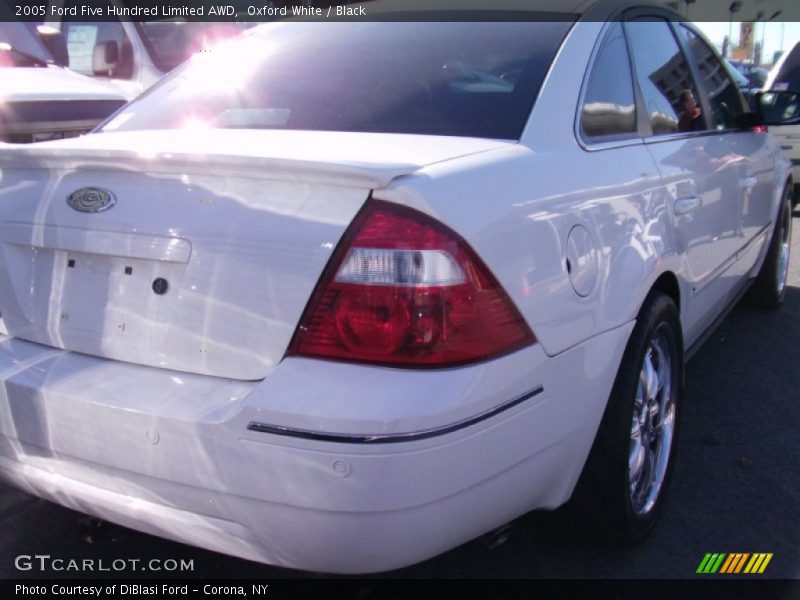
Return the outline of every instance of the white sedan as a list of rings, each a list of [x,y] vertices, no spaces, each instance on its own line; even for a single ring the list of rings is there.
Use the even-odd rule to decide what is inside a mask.
[[[625,12],[568,14],[551,21],[288,23],[264,25],[237,41],[195,58],[84,138],[0,150],[0,477],[30,493],[142,531],[273,565],[329,572],[383,572],[429,558],[534,510],[557,508],[570,500],[590,528],[619,543],[645,538],[664,506],[682,410],[683,362],[745,290],[765,306],[778,307],[785,293],[791,232],[790,165],[746,105],[718,56],[698,31],[664,8],[635,8]]]
[[[3,11],[9,9],[4,0],[0,0],[0,142],[26,143],[77,136],[88,132],[125,104],[123,96],[100,82],[78,74],[64,67],[67,62],[66,43],[58,33],[44,28],[36,29],[32,25],[15,20]]]

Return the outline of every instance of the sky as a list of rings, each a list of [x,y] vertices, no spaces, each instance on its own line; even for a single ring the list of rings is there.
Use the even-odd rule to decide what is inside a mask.
[[[790,49],[796,41],[800,41],[800,0],[738,0],[740,7],[733,15],[729,11],[733,0],[670,0],[671,3],[677,2],[679,11],[703,30],[707,36],[719,49],[730,28],[734,45],[738,43],[740,22],[757,22],[757,15],[761,15],[754,38],[759,41],[764,40],[763,61],[771,63],[774,53],[782,49]],[[733,28],[729,27],[733,20]],[[669,0],[659,0],[665,2]]]
[[[762,56],[764,62],[772,62],[772,57],[775,52],[782,49],[790,49],[795,42],[800,40],[800,22],[793,21],[789,22],[780,22],[758,23],[755,38],[759,41],[764,40],[765,51]],[[696,22],[696,24],[715,45],[720,48],[724,38],[729,32],[730,22]],[[733,21],[732,36],[734,45],[738,42],[739,34],[739,22]]]

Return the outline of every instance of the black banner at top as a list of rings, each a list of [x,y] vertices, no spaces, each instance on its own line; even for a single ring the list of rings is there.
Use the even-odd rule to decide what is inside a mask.
[[[141,21],[174,20],[208,22],[263,22],[287,19],[310,21],[477,21],[572,20],[583,15],[608,14],[609,9],[596,13],[591,10],[593,0],[363,0],[359,2],[352,0],[0,0],[0,21],[17,20],[40,23],[50,21],[109,21],[122,20]],[[781,22],[800,21],[800,3],[796,0],[670,0],[660,0],[663,4],[675,10],[688,20],[719,22]],[[614,0],[601,0],[602,5],[613,8]],[[618,5],[630,5],[629,1],[619,0]]]

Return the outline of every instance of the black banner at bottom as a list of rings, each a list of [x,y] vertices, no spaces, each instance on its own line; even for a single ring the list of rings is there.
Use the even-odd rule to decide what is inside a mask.
[[[303,580],[208,580],[143,581],[83,580],[6,580],[0,583],[0,594],[4,598],[62,598],[66,599],[117,598],[133,599],[166,597],[180,599],[221,598],[225,599],[250,598],[275,600],[318,599],[375,600],[537,599],[542,598],[646,598],[650,600],[680,598],[724,598],[732,600],[749,598],[791,600],[800,599],[800,581],[774,580],[722,580],[712,581],[707,579],[666,581],[588,580],[411,580],[334,578]]]

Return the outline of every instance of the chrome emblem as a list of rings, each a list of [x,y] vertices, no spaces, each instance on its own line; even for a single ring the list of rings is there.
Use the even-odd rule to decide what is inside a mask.
[[[76,190],[68,196],[67,202],[70,207],[78,211],[93,213],[101,212],[110,209],[116,202],[115,196],[109,191],[95,187],[87,187]]]

